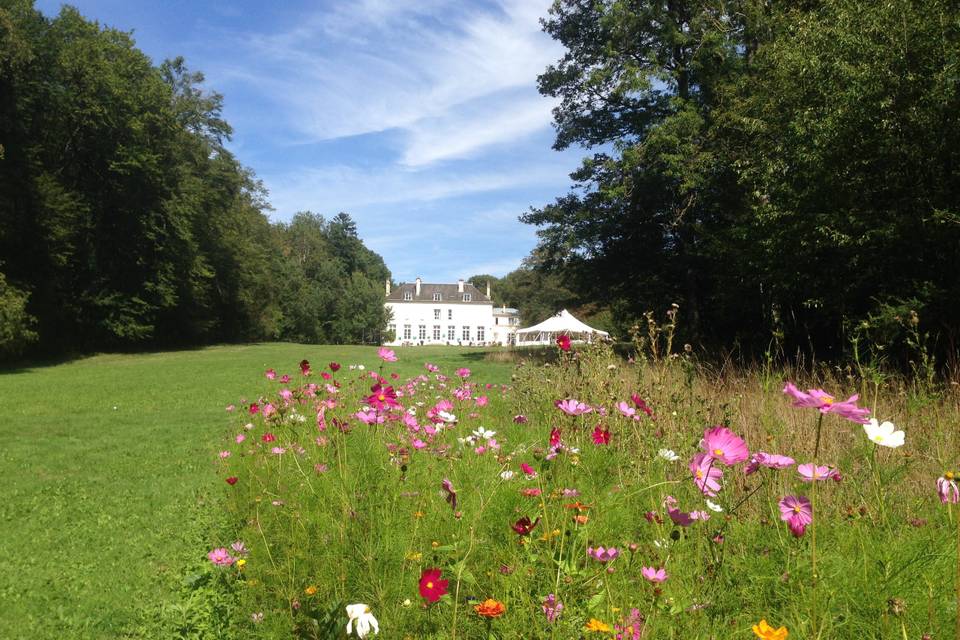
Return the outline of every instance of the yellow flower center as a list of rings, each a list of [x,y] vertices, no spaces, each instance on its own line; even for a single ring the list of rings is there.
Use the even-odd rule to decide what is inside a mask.
[[[378,395],[378,400],[382,402],[385,401],[385,395],[381,393],[382,394]]]
[[[364,609],[364,613],[367,614],[371,613],[371,610],[369,606],[365,606]]]
[[[723,450],[718,448],[713,450],[713,452],[716,457],[722,457],[724,452],[723,451]]]
[[[955,476],[954,472],[950,471],[946,471],[948,472],[945,472],[944,477],[948,480],[953,480]]]
[[[795,513],[799,513],[801,512],[801,508],[800,505],[796,505],[792,508]]]
[[[883,436],[880,434],[878,434],[873,437],[873,439],[874,441],[879,443],[880,442],[883,440]]]
[[[823,404],[828,405],[832,405],[835,401],[833,397],[827,395],[822,398],[822,400]]]
[[[698,468],[695,474],[697,479],[703,479],[704,475],[702,471],[699,469]]]

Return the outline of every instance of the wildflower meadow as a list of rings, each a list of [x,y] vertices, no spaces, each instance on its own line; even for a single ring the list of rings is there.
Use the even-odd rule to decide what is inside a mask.
[[[956,390],[918,389],[899,379],[869,380],[825,372],[816,380],[786,368],[735,373],[698,364],[691,355],[619,357],[608,345],[582,345],[560,340],[550,354],[518,360],[509,384],[489,382],[467,367],[418,362],[419,374],[400,376],[398,368],[419,351],[378,349],[375,367],[342,361],[279,362],[250,376],[248,392],[225,408],[218,446],[209,453],[226,522],[208,548],[205,573],[228,602],[228,637],[386,638],[948,638],[960,633],[960,521]]]

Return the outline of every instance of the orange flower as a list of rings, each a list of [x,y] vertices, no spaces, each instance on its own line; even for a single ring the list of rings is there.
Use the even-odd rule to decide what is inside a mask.
[[[764,618],[758,624],[753,626],[752,629],[756,636],[764,640],[785,640],[788,636],[788,630],[782,626],[778,629],[773,629]]]
[[[607,624],[592,617],[585,627],[585,631],[598,632],[609,632],[612,630],[610,625]]]
[[[589,521],[589,517],[587,515],[580,514],[573,516],[573,521],[578,524],[585,525]]]
[[[503,603],[489,598],[480,604],[474,605],[474,608],[478,615],[488,618],[495,618],[501,616],[505,611],[505,606]]]
[[[580,501],[576,501],[576,502],[564,505],[568,509],[576,509],[578,513],[582,513],[588,510],[592,506],[590,505],[581,503]]]

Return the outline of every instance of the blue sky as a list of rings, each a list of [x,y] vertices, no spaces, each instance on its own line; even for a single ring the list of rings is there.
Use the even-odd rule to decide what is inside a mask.
[[[138,46],[156,61],[183,54],[190,68],[205,73],[208,87],[225,95],[225,115],[236,131],[230,148],[269,188],[273,220],[288,220],[296,211],[309,210],[330,217],[343,210],[352,215],[366,244],[383,256],[395,280],[449,282],[481,272],[501,276],[515,268],[536,244],[535,229],[516,220],[529,207],[546,205],[570,187],[569,173],[578,166],[583,150],[552,151],[551,99],[538,95],[535,77],[562,55],[562,48],[539,29],[539,18],[545,15],[550,0],[355,0],[313,2],[76,0],[73,4],[88,18],[133,34]],[[36,6],[48,16],[58,13],[61,1],[39,0]]]

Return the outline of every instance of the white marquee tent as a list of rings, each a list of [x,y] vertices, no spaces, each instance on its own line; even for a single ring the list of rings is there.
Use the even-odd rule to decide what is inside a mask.
[[[592,328],[581,321],[564,309],[555,315],[540,323],[531,327],[517,330],[517,346],[528,346],[553,344],[559,335],[566,335],[575,341],[585,341],[589,342],[596,336],[607,338],[609,333]]]

